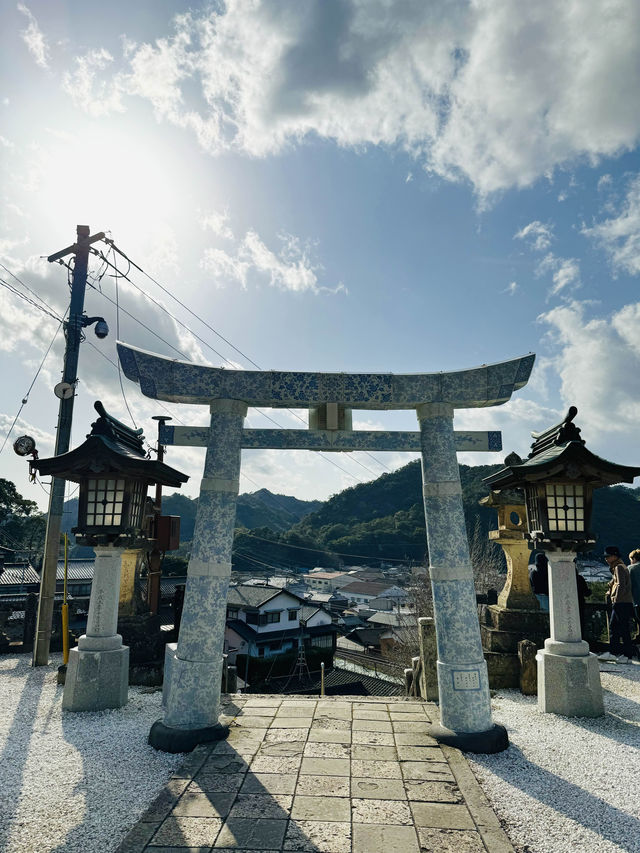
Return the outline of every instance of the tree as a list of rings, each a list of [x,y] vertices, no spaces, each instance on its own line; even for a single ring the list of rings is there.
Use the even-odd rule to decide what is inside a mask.
[[[46,523],[45,515],[39,512],[37,504],[33,501],[23,498],[11,481],[0,477],[0,544],[11,549],[28,551],[30,556],[42,550],[44,542]]]

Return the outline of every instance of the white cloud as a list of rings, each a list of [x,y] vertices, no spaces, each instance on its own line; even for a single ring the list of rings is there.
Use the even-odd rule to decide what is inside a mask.
[[[630,184],[621,211],[618,215],[593,226],[583,228],[582,233],[591,238],[606,250],[614,270],[625,272],[632,275],[640,274],[640,175],[636,175]]]
[[[210,211],[203,215],[201,224],[203,228],[211,230],[215,235],[227,240],[231,240],[235,237],[229,223],[229,212],[226,210],[222,212],[218,211]]]
[[[21,31],[20,35],[37,65],[44,69],[49,68],[49,50],[45,38],[38,25],[37,21],[27,6],[19,1],[17,8],[27,19],[28,23],[27,28]]]
[[[553,239],[553,227],[536,220],[525,226],[514,235],[514,239],[524,240],[529,244],[531,248],[537,251],[543,251],[549,248]]]
[[[174,33],[151,44],[125,44],[122,69],[112,75],[111,84],[119,94],[144,98],[152,104],[157,118],[189,130],[210,153],[233,149],[264,157],[306,137],[321,136],[344,146],[381,145],[405,148],[427,169],[450,179],[470,181],[481,196],[513,186],[523,187],[561,167],[582,160],[592,163],[636,146],[640,132],[640,6],[633,0],[584,0],[560,4],[547,0],[525,5],[498,0],[494,2],[427,4],[421,1],[347,0],[339,4],[316,0],[284,5],[276,0],[231,0],[217,11],[184,13],[174,20]],[[115,109],[120,103],[109,88]]]
[[[608,173],[602,175],[599,179],[597,185],[597,191],[603,191],[609,188],[612,184],[612,176]]]
[[[115,59],[106,49],[100,48],[91,51],[75,59],[75,67],[73,71],[65,73],[63,77],[63,88],[72,98],[75,104],[82,107],[91,115],[96,117],[124,111],[120,80],[117,75],[112,81],[99,80],[99,74],[110,66]]]
[[[512,296],[517,292],[518,286],[517,282],[513,281],[512,280],[502,292],[506,293]]]
[[[229,252],[216,248],[206,248],[201,263],[202,268],[211,273],[220,287],[232,281],[246,289],[252,278],[266,282],[271,286],[281,290],[293,292],[330,293],[347,292],[343,284],[338,284],[334,289],[319,285],[317,274],[319,267],[311,260],[309,247],[303,244],[299,239],[289,234],[278,235],[283,245],[278,253],[269,249],[254,230],[249,230],[237,246]]]
[[[548,327],[550,337],[556,348],[553,364],[561,381],[561,395],[566,405],[573,404],[579,408],[581,425],[588,424],[589,434],[583,428],[583,438],[601,439],[607,434],[616,433],[618,443],[638,461],[637,440],[637,415],[635,403],[640,393],[640,347],[636,332],[640,314],[640,303],[630,304],[608,316],[586,318],[587,304],[579,302],[574,302],[549,310],[538,319]]]
[[[580,273],[580,267],[577,259],[566,259],[554,256],[553,254],[548,254],[539,264],[537,268],[537,273],[541,275],[548,272],[552,272],[553,287],[550,290],[550,295],[557,295],[569,289],[573,290],[580,286],[581,282]]]

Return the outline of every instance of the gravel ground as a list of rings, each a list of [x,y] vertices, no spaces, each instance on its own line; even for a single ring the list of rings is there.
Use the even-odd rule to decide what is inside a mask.
[[[536,697],[526,697],[514,690],[499,691],[493,699],[494,720],[507,726],[511,747],[501,754],[468,756],[474,772],[504,825],[513,844],[520,853],[640,853],[640,665],[604,667],[601,672],[606,714],[600,719],[568,718],[537,712]]]
[[[0,851],[7,853],[105,853],[113,851],[184,757],[157,752],[146,743],[150,726],[161,714],[161,692],[143,692],[144,688],[130,688],[128,705],[123,709],[91,713],[61,714],[62,687],[56,684],[56,672],[62,656],[52,656],[53,665],[32,669],[29,656],[0,657]]]

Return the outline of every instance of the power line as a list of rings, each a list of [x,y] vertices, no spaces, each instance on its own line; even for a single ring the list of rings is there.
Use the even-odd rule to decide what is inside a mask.
[[[197,319],[207,328],[227,344],[253,366],[262,371],[262,367],[225,337],[201,317],[194,312],[168,289],[136,263],[130,259],[126,253],[117,246],[113,240],[105,238],[105,242],[115,251],[119,253],[129,264],[137,269],[192,316]],[[130,283],[157,305],[201,342],[208,347],[227,363],[232,363],[180,321],[165,308],[127,278]],[[363,452],[388,472],[391,469],[367,451]],[[354,461],[374,476],[376,474],[352,456]],[[304,424],[306,420],[289,408],[290,413]],[[355,476],[348,472],[349,476]]]
[[[415,558],[411,559],[386,557],[377,557],[373,555],[367,555],[351,554],[343,552],[337,552],[326,548],[322,549],[316,548],[311,548],[272,540],[247,532],[243,530],[241,535],[245,536],[266,542],[277,547],[283,547],[319,553],[324,553],[332,555],[371,560],[383,560],[386,562],[395,562],[412,564],[416,562]]]
[[[39,375],[49,353],[62,326],[63,320],[60,320],[53,337],[44,355],[33,379],[23,399],[19,409],[8,432],[7,433],[0,449],[0,453],[1,455],[12,431],[25,405],[27,404],[30,393]]]

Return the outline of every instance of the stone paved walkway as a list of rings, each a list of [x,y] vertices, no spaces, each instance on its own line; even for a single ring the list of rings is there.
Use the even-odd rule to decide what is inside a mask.
[[[432,704],[388,698],[313,698],[252,695],[225,697],[225,721],[231,725],[228,741],[197,747],[118,848],[118,853],[147,853],[269,851],[298,851],[302,853],[482,853],[513,853],[513,849],[461,753],[447,746],[441,747],[425,732],[436,709]]]

